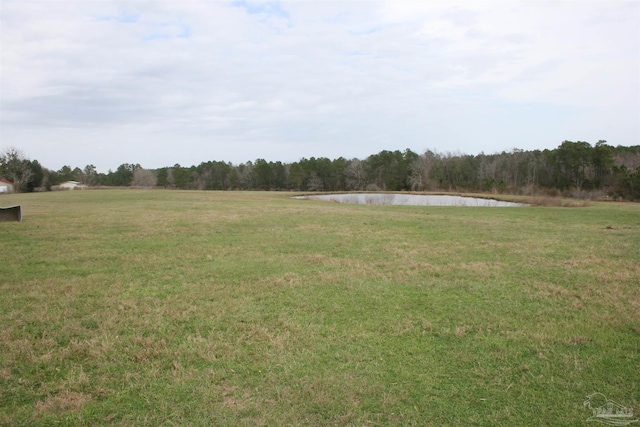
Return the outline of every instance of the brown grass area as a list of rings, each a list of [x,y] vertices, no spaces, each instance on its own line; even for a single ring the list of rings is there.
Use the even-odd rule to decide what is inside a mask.
[[[11,371],[10,369],[6,367],[2,367],[1,369],[0,367],[0,379],[7,380],[9,380],[11,377]]]
[[[564,298],[573,301],[574,308],[580,309],[584,306],[590,306],[596,304],[611,307],[624,313],[629,317],[640,319],[640,288],[633,286],[640,275],[640,264],[631,262],[616,263],[611,261],[606,265],[602,265],[602,260],[597,258],[585,258],[561,261],[560,263],[569,275],[576,274],[575,283],[569,287],[565,285],[550,283],[536,283],[533,287],[537,290],[537,294],[544,298]],[[590,276],[596,277],[593,281]]]
[[[570,290],[558,285],[545,283],[536,285],[539,295],[545,298],[556,297],[569,297],[581,299],[583,295],[582,293],[574,290]]]
[[[638,277],[640,277],[640,262],[628,262],[617,266],[613,266],[606,271],[597,273],[601,282],[606,283],[624,282],[634,280]]]
[[[586,207],[590,206],[590,201],[588,200],[570,199],[558,197],[540,196],[534,196],[530,197],[524,198],[522,200],[523,203],[527,203],[533,206],[558,207]]]
[[[44,400],[37,402],[35,406],[35,416],[41,415],[46,413],[59,414],[80,411],[84,405],[92,401],[92,396],[89,394],[80,393],[66,390],[64,390],[57,394],[49,396]]]
[[[471,272],[481,277],[487,277],[494,273],[502,270],[507,267],[507,263],[497,262],[472,262],[464,263],[464,262],[457,265],[457,268]]]

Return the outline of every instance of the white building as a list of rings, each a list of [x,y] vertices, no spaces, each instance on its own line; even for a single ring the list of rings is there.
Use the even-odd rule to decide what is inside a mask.
[[[13,193],[14,191],[14,184],[8,180],[0,179],[0,193]]]
[[[62,183],[58,186],[59,191],[60,190],[67,190],[82,189],[86,188],[86,185],[84,185],[77,181],[66,181]]]

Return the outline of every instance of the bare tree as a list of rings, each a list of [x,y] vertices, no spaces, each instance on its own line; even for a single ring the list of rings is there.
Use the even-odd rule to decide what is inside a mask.
[[[21,151],[13,147],[9,147],[0,154],[0,175],[14,183],[14,187],[16,192],[24,191],[33,174],[31,167],[30,162]]]
[[[361,190],[365,187],[366,179],[366,175],[364,166],[362,161],[357,159],[352,159],[348,164],[345,170],[345,182],[347,190]]]
[[[424,154],[415,159],[409,166],[410,173],[409,182],[412,190],[425,190],[429,189],[431,171],[435,164],[435,154],[428,149]]]
[[[322,178],[318,176],[319,175],[315,172],[311,172],[310,176],[308,179],[307,187],[309,191],[322,191],[324,188]]]
[[[134,169],[133,175],[132,186],[150,188],[155,186],[157,182],[157,177],[154,171],[141,168]]]
[[[91,186],[96,184],[97,175],[97,171],[95,165],[89,164],[91,165],[86,165],[84,169],[77,172],[76,176],[79,182],[84,185]]]

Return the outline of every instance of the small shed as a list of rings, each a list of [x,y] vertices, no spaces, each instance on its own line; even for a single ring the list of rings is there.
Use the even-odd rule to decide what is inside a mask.
[[[10,181],[4,179],[0,179],[0,193],[13,193],[14,191],[14,183]]]

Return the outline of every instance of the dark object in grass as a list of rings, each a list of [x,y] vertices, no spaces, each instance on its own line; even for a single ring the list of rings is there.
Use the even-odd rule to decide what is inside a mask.
[[[0,207],[0,222],[9,221],[16,221],[21,222],[22,218],[22,214],[21,205],[14,205],[16,206],[4,207]]]

